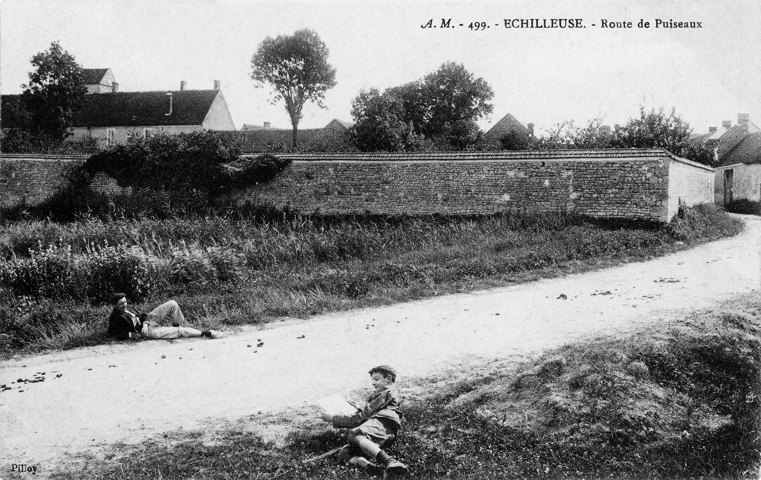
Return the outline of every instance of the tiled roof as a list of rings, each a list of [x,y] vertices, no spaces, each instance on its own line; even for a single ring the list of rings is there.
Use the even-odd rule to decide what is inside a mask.
[[[181,91],[172,91],[172,114],[168,116],[168,100],[167,92],[127,92],[84,95],[81,109],[73,118],[73,127],[96,127],[123,126],[127,127],[181,125],[201,125],[206,117],[215,98],[219,94],[220,90],[185,90]],[[2,95],[3,112],[6,111],[6,101],[9,105],[20,100],[20,95]],[[3,121],[3,128],[12,127]]]
[[[525,126],[513,116],[509,113],[503,117],[485,133],[485,138],[489,140],[498,140],[509,133],[514,132],[526,136],[530,133],[527,127]]]
[[[748,135],[731,150],[722,157],[719,166],[723,166],[741,163],[748,164],[761,164],[761,132],[757,132]]]
[[[219,90],[185,90],[181,91],[172,91],[172,115],[167,115],[169,102],[167,92],[160,91],[152,92],[129,92],[87,95],[83,99],[82,109],[74,116],[74,126],[81,127],[125,126],[198,125],[202,124],[215,98],[219,94]]]
[[[318,153],[278,154],[279,157],[295,160],[306,161],[418,161],[467,160],[528,160],[603,159],[642,158],[664,157],[669,158],[676,158],[664,149],[599,149],[595,150],[532,150],[510,151],[480,152],[421,152],[399,153]]]
[[[84,83],[88,85],[99,84],[107,72],[109,70],[105,68],[103,69],[83,69],[84,79]]]

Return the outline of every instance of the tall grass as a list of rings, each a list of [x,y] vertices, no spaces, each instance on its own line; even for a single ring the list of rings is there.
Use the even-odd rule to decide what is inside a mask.
[[[260,322],[280,315],[303,317],[327,311],[416,299],[449,291],[459,291],[546,276],[666,253],[695,243],[739,232],[742,223],[709,206],[684,210],[682,217],[670,226],[632,222],[593,220],[558,214],[532,216],[525,213],[474,218],[462,217],[391,218],[387,217],[312,217],[283,213],[241,217],[240,213],[168,219],[114,219],[106,221],[87,216],[67,225],[46,221],[22,221],[0,227],[0,244],[5,260],[0,262],[0,316],[10,326],[25,322],[28,311],[50,300],[80,305],[93,317],[106,314],[108,307],[103,305],[113,291],[123,291],[134,301],[151,305],[172,297],[181,302],[190,315],[204,322],[235,324]],[[19,314],[10,298],[29,298],[33,305]],[[38,318],[44,323],[45,314],[41,310]],[[24,329],[24,343],[30,343]]]

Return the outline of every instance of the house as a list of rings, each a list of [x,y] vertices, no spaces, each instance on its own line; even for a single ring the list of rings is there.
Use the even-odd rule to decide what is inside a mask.
[[[239,132],[225,132],[221,135],[227,140],[235,143],[242,153],[247,154],[287,150],[291,148],[292,142],[292,128],[273,128],[270,122],[263,122],[263,125],[244,124]],[[308,129],[298,129],[298,143],[299,149],[308,151],[314,149],[324,150],[323,145],[328,140],[346,137],[353,123],[337,119],[333,119],[324,128]]]
[[[534,132],[534,123],[529,123],[525,126],[512,115],[508,113],[488,130],[483,137],[486,143],[498,145],[509,150],[513,150],[524,149],[528,147],[530,142],[535,141]]]
[[[214,88],[206,90],[188,90],[184,81],[180,82],[180,90],[169,91],[119,92],[119,84],[115,82],[110,69],[84,69],[88,92],[83,98],[80,110],[74,114],[71,140],[94,138],[106,146],[126,143],[129,138],[144,138],[159,133],[175,134],[211,130],[236,130],[218,80],[214,82]],[[14,116],[11,112],[21,104],[21,95],[2,95],[2,129],[13,128]]]
[[[103,68],[101,69],[83,69],[84,80],[88,94],[101,93],[111,93],[118,92],[118,85],[110,68]]]
[[[716,163],[715,196],[715,203],[726,204],[734,200],[745,199],[753,201],[761,201],[761,129],[751,121],[748,114],[738,114],[738,123],[733,126],[731,121],[723,121],[721,127],[710,127],[708,133],[691,136],[691,142],[699,143],[713,149]]]

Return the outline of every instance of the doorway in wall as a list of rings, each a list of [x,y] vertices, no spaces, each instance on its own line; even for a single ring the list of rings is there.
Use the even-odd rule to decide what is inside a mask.
[[[733,169],[729,169],[724,171],[724,203],[725,205],[732,202],[733,196]]]

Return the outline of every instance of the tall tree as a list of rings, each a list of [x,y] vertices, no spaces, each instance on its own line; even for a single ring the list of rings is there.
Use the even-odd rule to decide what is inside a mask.
[[[385,94],[381,95],[377,89],[371,89],[367,91],[362,91],[352,102],[352,115],[356,123],[350,130],[354,145],[362,151],[410,151],[419,149],[422,142],[422,137],[415,133],[413,125],[405,119],[405,111],[403,101],[395,95]]]
[[[422,133],[430,137],[442,135],[447,136],[456,147],[462,147],[469,143],[469,138],[472,134],[473,126],[477,120],[493,112],[493,105],[489,103],[494,95],[490,85],[482,78],[476,77],[465,69],[463,65],[452,62],[448,62],[441,65],[437,71],[429,74],[423,79],[423,95],[428,103],[429,112],[429,120],[424,123]]]
[[[460,150],[471,147],[480,141],[482,133],[476,123],[477,120],[493,111],[493,107],[489,102],[493,97],[493,91],[485,80],[468,72],[463,65],[449,62],[443,64],[438,70],[419,80],[385,90],[383,94],[377,94],[369,103],[361,94],[353,103],[352,113],[357,123],[364,119],[370,118],[381,119],[377,112],[363,112],[362,107],[367,106],[377,107],[381,101],[395,109],[390,114],[393,118],[393,122],[377,122],[374,132],[378,133],[378,128],[386,130],[391,129],[397,134],[411,127],[413,135],[408,142],[384,144],[386,149],[395,146],[399,149],[421,148],[426,145],[437,150]],[[364,130],[359,128],[354,131],[359,142]],[[366,142],[362,148],[369,148],[376,140]]]
[[[30,116],[29,128],[32,134],[55,143],[61,143],[70,135],[74,115],[80,107],[82,99],[86,92],[83,71],[72,55],[63,49],[58,42],[53,42],[48,50],[35,55],[30,61],[36,69],[29,73],[29,84],[22,85],[24,105]]]
[[[302,112],[305,101],[312,101],[322,108],[326,91],[336,85],[335,68],[328,63],[329,50],[316,32],[308,29],[302,29],[289,36],[267,37],[259,46],[251,61],[252,71],[251,76],[257,87],[263,87],[265,83],[270,84],[276,92],[272,100],[273,105],[283,99],[293,127],[292,140],[293,148],[297,146],[298,125],[303,116]]]

